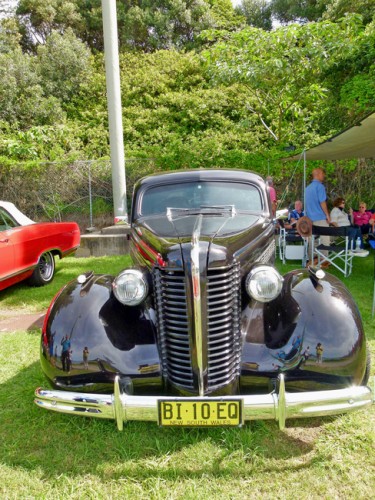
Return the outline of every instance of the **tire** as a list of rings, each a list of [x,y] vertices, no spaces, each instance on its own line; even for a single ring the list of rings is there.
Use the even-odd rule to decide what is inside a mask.
[[[51,282],[53,279],[55,271],[55,264],[54,255],[50,252],[46,252],[42,254],[34,271],[28,281],[29,285],[37,287],[43,286]]]

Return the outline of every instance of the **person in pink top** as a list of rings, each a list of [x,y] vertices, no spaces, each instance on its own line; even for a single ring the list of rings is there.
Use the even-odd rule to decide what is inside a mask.
[[[266,179],[266,182],[268,186],[268,190],[269,192],[272,205],[272,208],[273,214],[275,217],[276,212],[277,202],[277,196],[276,191],[273,185],[273,181],[272,177],[268,176]]]
[[[372,215],[370,220],[369,222],[371,226],[372,224],[372,232],[375,233],[375,213],[372,213]]]
[[[360,228],[362,234],[367,234],[370,232],[374,232],[375,219],[371,217],[373,214],[369,211],[367,209],[366,203],[360,202],[358,211],[354,211],[350,209],[349,213],[351,217],[352,224]]]

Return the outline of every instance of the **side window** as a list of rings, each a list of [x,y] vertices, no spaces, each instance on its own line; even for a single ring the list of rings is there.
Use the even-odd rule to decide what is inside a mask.
[[[20,226],[19,225],[4,209],[0,208],[0,231],[11,229],[15,227]]]

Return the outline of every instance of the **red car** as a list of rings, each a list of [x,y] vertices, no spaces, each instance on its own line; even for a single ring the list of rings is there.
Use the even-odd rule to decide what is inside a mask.
[[[30,219],[17,209],[13,203],[0,201],[0,290],[27,279],[31,286],[42,286],[52,282],[55,270],[55,254],[62,258],[76,251],[80,243],[80,231],[78,225],[74,222],[64,222],[56,223],[52,222],[36,223]]]

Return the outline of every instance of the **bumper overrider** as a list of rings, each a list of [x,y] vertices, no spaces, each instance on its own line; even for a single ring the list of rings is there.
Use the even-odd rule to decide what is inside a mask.
[[[292,393],[285,390],[284,374],[279,376],[278,390],[265,395],[245,395],[237,396],[184,398],[159,396],[147,396],[129,395],[120,390],[120,377],[116,377],[114,383],[114,393],[106,395],[70,392],[55,390],[45,390],[39,387],[35,392],[35,403],[40,407],[57,412],[99,418],[116,420],[119,431],[123,429],[124,422],[135,420],[142,421],[154,421],[162,425],[190,425],[203,427],[208,426],[234,425],[234,421],[229,419],[225,406],[232,406],[234,415],[236,403],[240,409],[236,426],[240,425],[249,420],[277,420],[280,429],[284,429],[286,420],[292,418],[305,418],[341,414],[367,407],[375,402],[375,376],[372,382],[373,387],[363,386],[353,386],[343,389]],[[161,415],[162,402],[166,402],[172,409],[172,405],[178,407],[190,400],[192,406],[200,405],[203,409],[203,419],[187,424],[176,412],[173,421],[167,422]],[[213,402],[219,408],[215,420],[209,420],[204,413]],[[167,418],[169,412],[167,407]]]

